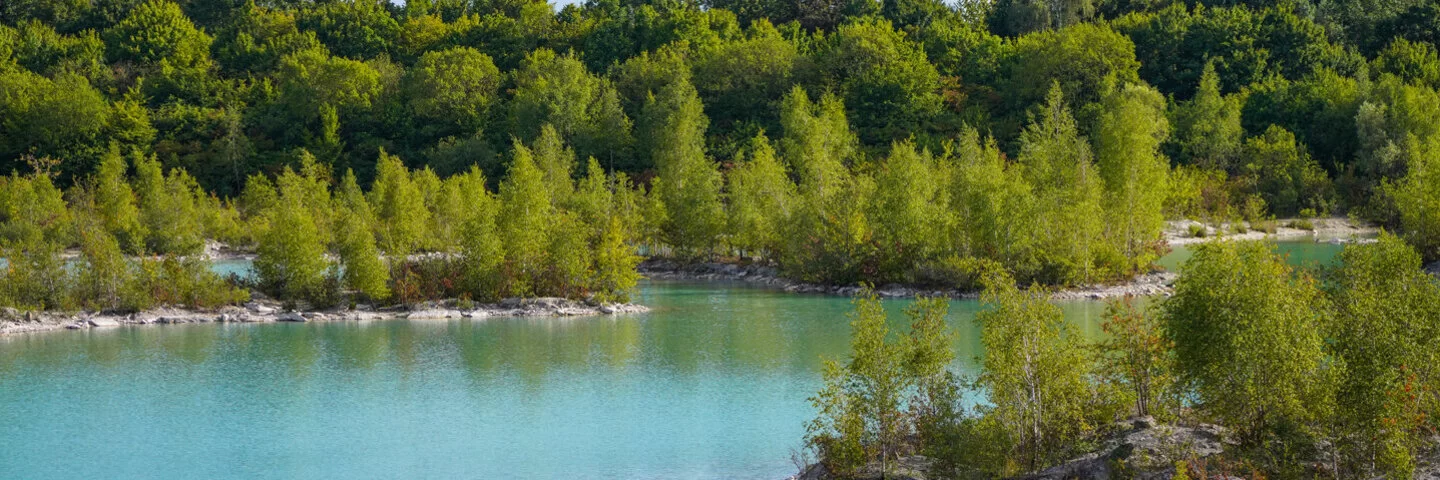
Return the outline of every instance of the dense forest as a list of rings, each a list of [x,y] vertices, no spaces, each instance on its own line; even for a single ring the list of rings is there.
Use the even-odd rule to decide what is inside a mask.
[[[1409,476],[1431,441],[1440,398],[1440,286],[1419,267],[1440,258],[1440,6],[1435,0],[1182,2],[1111,0],[823,0],[593,1],[561,8],[531,0],[410,0],[401,5],[363,0],[8,0],[0,4],[0,172],[1,305],[28,309],[136,311],[170,304],[203,308],[243,302],[255,292],[309,306],[548,296],[627,302],[642,256],[766,263],[793,280],[828,284],[897,283],[984,291],[988,308],[978,316],[987,353],[977,378],[955,378],[944,301],[917,301],[908,336],[887,332],[884,311],[870,296],[857,300],[852,358],[828,365],[808,443],[833,473],[854,473],[868,462],[919,453],[936,459],[944,477],[996,477],[1034,471],[1085,451],[1117,417],[1218,421],[1235,431],[1242,448],[1231,471],[1279,478]],[[1200,247],[1167,301],[1114,303],[1101,345],[1081,345],[1044,288],[1116,280],[1146,272],[1162,250],[1165,219],[1190,218],[1236,231],[1275,228],[1279,219],[1345,215],[1389,229],[1377,243],[1348,247],[1336,267],[1317,273],[1293,270],[1262,245],[1226,242]],[[201,255],[218,247],[256,253],[254,278],[220,278]]]
[[[210,240],[294,260],[306,253],[462,256],[465,247],[498,254],[488,287],[472,287],[474,296],[608,291],[598,271],[632,263],[632,259],[562,258],[568,246],[616,243],[686,260],[725,258],[774,263],[789,278],[819,283],[892,282],[974,289],[989,265],[999,265],[1021,282],[1060,285],[1120,279],[1145,270],[1158,252],[1163,219],[1185,217],[1244,228],[1273,229],[1276,217],[1346,215],[1373,220],[1403,234],[1428,259],[1440,256],[1440,58],[1433,43],[1434,2],[1233,4],[1030,1],[944,3],[929,0],[585,3],[558,10],[543,2],[411,1],[402,6],[366,1],[256,1],[20,0],[0,6],[0,169],[13,171],[0,202],[8,248],[27,253],[34,236],[58,249],[79,247],[88,235],[73,226],[97,222],[127,253],[184,256]],[[262,270],[273,291],[316,291],[329,260]],[[462,245],[467,228],[489,233],[497,245]],[[373,268],[403,278],[406,261]],[[413,268],[461,270],[436,260]],[[374,239],[348,238],[365,226]],[[400,290],[454,290],[401,284]]]

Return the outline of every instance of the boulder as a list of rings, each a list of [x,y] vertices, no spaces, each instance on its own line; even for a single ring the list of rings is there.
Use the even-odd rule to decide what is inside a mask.
[[[293,322],[302,323],[308,320],[302,315],[291,312],[281,314],[276,317],[276,321],[281,322]]]
[[[1107,480],[1121,476],[1113,468],[1117,465],[1126,465],[1128,478],[1145,479],[1168,479],[1174,472],[1174,462],[1191,459],[1203,459],[1223,453],[1226,445],[1224,427],[1205,424],[1192,427],[1168,425],[1158,425],[1149,416],[1132,420],[1131,429],[1106,441],[1101,449],[1045,470],[1017,478],[1025,480]]]
[[[93,327],[110,327],[119,326],[120,324],[116,319],[107,317],[95,317],[88,320],[88,324]]]

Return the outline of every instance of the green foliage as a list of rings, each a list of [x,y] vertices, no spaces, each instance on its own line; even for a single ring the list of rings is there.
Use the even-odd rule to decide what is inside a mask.
[[[1325,212],[1331,211],[1333,203],[1333,188],[1326,174],[1296,140],[1294,135],[1281,127],[1272,125],[1262,136],[1247,139],[1244,146],[1244,173],[1254,192],[1260,194],[1272,211],[1278,215],[1295,215],[1304,209]]]
[[[830,84],[836,86],[862,134],[862,140],[875,144],[903,138],[929,121],[940,107],[939,76],[933,65],[929,63],[919,45],[907,39],[903,32],[895,30],[889,21],[873,18],[863,18],[840,26],[816,54],[816,63]]]
[[[1344,370],[1337,391],[1334,431],[1346,433],[1339,444],[1346,470],[1362,476],[1368,467],[1395,478],[1412,477],[1417,456],[1425,447],[1425,432],[1432,426],[1428,420],[1440,411],[1433,389],[1440,384],[1440,372],[1436,368],[1440,342],[1440,286],[1421,269],[1421,256],[1397,237],[1384,233],[1377,243],[1348,246],[1340,255],[1338,266],[1325,274],[1325,289],[1336,313],[1327,331],[1328,345]]]
[[[1241,125],[1241,98],[1235,95],[1223,96],[1220,91],[1219,78],[1215,70],[1215,62],[1208,62],[1200,78],[1199,86],[1195,94],[1189,101],[1177,106],[1174,112],[1175,136],[1174,141],[1178,151],[1178,160],[1185,164],[1215,170],[1236,171],[1244,132]]]
[[[1106,234],[1128,261],[1127,269],[1143,270],[1156,258],[1153,243],[1164,227],[1163,203],[1168,190],[1169,161],[1159,150],[1169,134],[1169,126],[1164,114],[1166,101],[1155,89],[1127,84],[1111,92],[1102,99],[1098,122],[1095,129],[1096,159],[1105,188],[1103,204],[1107,213]]]
[[[205,236],[196,204],[196,196],[199,188],[194,179],[180,169],[172,169],[166,177],[157,159],[137,151],[132,156],[133,166],[136,172],[135,189],[141,215],[145,226],[147,251],[158,254],[191,255],[198,253],[203,249]]]
[[[447,50],[424,53],[410,72],[406,82],[410,108],[416,118],[424,121],[434,131],[420,133],[428,138],[438,138],[451,135],[473,134],[486,128],[490,108],[498,102],[498,89],[502,79],[501,73],[488,55],[467,47],[456,47]]]
[[[615,89],[610,83],[587,72],[583,63],[572,55],[560,56],[549,50],[541,49],[528,55],[523,65],[514,73],[515,91],[510,104],[513,133],[526,141],[536,138],[544,124],[551,124],[562,138],[570,139],[580,157],[595,157],[610,160],[630,144],[630,121],[621,108]]]
[[[845,363],[827,358],[824,368],[824,386],[810,400],[819,413],[807,426],[806,445],[818,453],[821,461],[829,471],[842,476],[853,476],[870,461],[888,462],[897,458],[904,452],[925,447],[907,434],[931,421],[948,421],[953,419],[936,417],[933,400],[940,398],[940,391],[953,390],[954,380],[947,369],[953,358],[951,347],[954,335],[945,322],[948,307],[946,300],[919,298],[905,311],[911,325],[909,333],[898,342],[891,341],[885,312],[879,300],[867,289],[855,297],[855,310],[851,314],[851,356]]]
[[[1394,183],[1386,185],[1385,190],[1393,200],[1398,210],[1399,223],[1403,228],[1407,239],[1428,259],[1440,259],[1440,190],[1435,187],[1440,184],[1440,137],[1434,137],[1423,141],[1412,136],[1406,146],[1410,159],[1410,168],[1404,178]]]
[[[1037,111],[1032,122],[1021,135],[1021,152],[1018,161],[1024,168],[1023,175],[1033,189],[1036,205],[1032,223],[1025,226],[1036,241],[1040,265],[1036,276],[1048,283],[1067,283],[1087,281],[1099,277],[1094,270],[1097,256],[1095,251],[1104,229],[1101,201],[1104,185],[1101,175],[1093,162],[1089,142],[1079,134],[1076,123],[1064,102],[1058,83],[1052,86],[1045,105]]]
[[[988,278],[983,301],[989,308],[977,314],[975,320],[981,329],[981,339],[987,353],[981,361],[981,371],[977,386],[987,392],[990,406],[982,408],[982,428],[994,430],[998,443],[989,447],[1001,452],[1002,463],[983,466],[991,475],[1002,476],[1036,470],[1065,458],[1083,437],[1098,427],[1099,418],[1091,397],[1090,376],[1094,370],[1094,361],[1079,342],[1077,333],[1065,321],[1059,308],[1047,301],[1047,294],[1042,290],[1021,291],[1005,275]]]
[[[691,258],[708,256],[715,247],[715,239],[724,227],[725,217],[721,200],[722,178],[713,161],[708,158],[704,146],[704,134],[708,122],[693,86],[685,81],[677,81],[666,86],[647,102],[642,120],[647,132],[649,153],[659,172],[657,183],[669,220],[662,228],[667,243],[674,247],[678,256]]]
[[[1110,337],[1099,343],[1099,369],[1105,382],[1115,385],[1134,403],[1134,415],[1171,419],[1178,413],[1180,399],[1172,370],[1173,344],[1165,335],[1163,325],[1154,304],[1137,305],[1137,299],[1127,297],[1108,302],[1102,329]]]
[[[261,287],[274,296],[289,301],[304,300],[318,303],[325,298],[326,271],[331,266],[325,256],[325,243],[321,241],[318,226],[306,201],[307,193],[298,186],[298,182],[280,182],[285,186],[280,190],[277,204],[269,214],[269,225],[267,230],[260,235],[254,267],[257,273]],[[294,172],[287,169],[284,176],[297,176]]]
[[[340,266],[343,270],[341,279],[344,287],[358,292],[371,299],[383,301],[391,295],[388,287],[389,273],[380,257],[371,225],[373,214],[368,203],[359,190],[353,172],[347,171],[334,203],[337,214],[335,233]]]
[[[727,175],[728,211],[728,224],[731,245],[741,251],[765,256],[779,249],[796,188],[790,181],[785,168],[776,157],[775,151],[766,137],[761,133],[753,139],[748,150],[751,158],[737,166]]]
[[[109,46],[109,54],[112,59],[133,61],[141,65],[157,66],[163,63],[176,67],[206,69],[210,63],[209,52],[212,38],[196,27],[176,3],[165,0],[150,0],[137,6],[120,22],[106,31],[104,35]]]
[[[635,252],[633,247],[627,244],[623,226],[618,218],[611,216],[602,231],[594,255],[594,273],[591,287],[597,301],[625,303],[630,301],[630,295],[636,288],[640,276],[636,269],[641,259]]]
[[[550,245],[551,217],[554,212],[541,172],[535,163],[530,149],[517,142],[508,174],[500,186],[500,210],[496,222],[498,235],[504,248],[504,268],[508,284],[503,290],[514,296],[526,296],[535,294],[537,288],[543,288],[542,279],[547,267],[547,255]]]
[[[1175,286],[1175,294],[1163,304],[1164,337],[1174,343],[1179,380],[1193,389],[1196,401],[1206,414],[1237,430],[1245,441],[1255,447],[1287,428],[1323,418],[1334,405],[1331,395],[1335,370],[1326,358],[1321,330],[1328,320],[1316,283],[1304,272],[1295,272],[1263,242],[1217,242],[1197,246]]]
[[[377,166],[377,179],[367,197],[375,212],[375,226],[380,248],[388,255],[401,258],[415,251],[424,242],[430,213],[425,207],[423,193],[399,158],[381,151]]]

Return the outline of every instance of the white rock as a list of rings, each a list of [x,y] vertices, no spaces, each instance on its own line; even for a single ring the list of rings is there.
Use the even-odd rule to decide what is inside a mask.
[[[88,320],[89,325],[93,327],[112,327],[120,325],[118,321],[112,318],[104,317],[96,317]]]

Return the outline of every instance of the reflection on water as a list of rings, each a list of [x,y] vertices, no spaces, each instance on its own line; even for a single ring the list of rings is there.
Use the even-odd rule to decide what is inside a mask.
[[[614,317],[241,325],[196,325],[129,327],[0,337],[0,478],[745,478],[777,479],[794,472],[788,456],[803,436],[803,423],[814,414],[805,399],[818,388],[820,358],[842,356],[848,348],[847,298],[786,294],[733,284],[647,283],[637,301],[654,308],[651,313]],[[978,301],[952,301],[949,322],[958,330],[956,370],[971,374],[981,341],[972,321]],[[1066,316],[1088,339],[1100,336],[1101,302],[1062,302]],[[904,331],[903,301],[887,301],[895,331]]]

